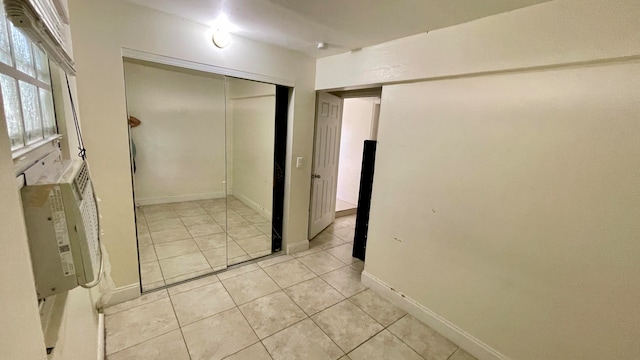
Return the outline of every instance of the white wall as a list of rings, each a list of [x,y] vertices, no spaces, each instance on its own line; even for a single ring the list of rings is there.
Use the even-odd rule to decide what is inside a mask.
[[[0,209],[0,232],[3,249],[0,253],[0,283],[3,289],[0,293],[0,338],[0,359],[46,359],[43,334],[41,328],[34,280],[21,201],[15,178],[14,165],[12,160],[9,140],[5,120],[1,115],[0,128],[0,198],[2,202]]]
[[[225,77],[180,70],[174,68],[124,61],[127,106],[129,115],[137,117],[143,124],[130,130],[137,150],[135,181],[135,189],[136,203],[141,205],[225,197]]]
[[[265,83],[234,78],[229,77],[228,80],[228,96],[231,100],[235,99],[268,96],[275,96],[275,86],[272,84]]]
[[[98,315],[95,306],[95,302],[90,290],[78,287],[68,292],[65,303],[57,341],[53,353],[48,360],[75,360],[96,359],[99,350],[98,337]]]
[[[511,69],[532,68],[559,64],[638,56],[637,34],[640,29],[637,15],[640,11],[640,2],[632,0],[557,0],[488,17],[464,24],[416,35],[339,55],[318,59],[316,74],[316,89],[327,89],[452,76],[486,73]]]
[[[92,359],[96,357],[98,352],[98,314],[95,306],[102,294],[99,289],[107,289],[112,286],[109,282],[110,278],[109,272],[105,266],[105,272],[99,286],[90,290],[78,287],[68,292],[66,299],[63,303],[63,312],[57,339],[53,353],[49,356],[49,360],[77,360]],[[69,95],[63,71],[56,66],[52,66],[52,87],[54,91],[54,96],[56,111],[56,115],[60,133],[64,134],[62,144],[63,157],[77,158],[78,147]],[[78,105],[77,89],[75,80],[72,76],[69,80],[75,104]],[[88,162],[91,170],[92,162],[89,158]]]
[[[365,275],[370,283],[379,282],[412,300],[404,303],[481,358],[542,359],[640,359],[640,313],[636,310],[640,297],[637,275],[640,271],[639,219],[640,142],[638,90],[640,83],[640,65],[637,60],[606,62],[640,54],[635,35],[640,31],[640,3],[633,1],[586,1],[563,0],[548,3],[317,61],[317,89],[423,79],[428,81],[383,86],[383,90]],[[599,63],[572,67],[568,63],[594,61]],[[552,65],[554,69],[529,69]],[[510,70],[500,75],[490,72]]]
[[[337,198],[344,201],[357,205],[358,200],[361,170],[364,141],[370,139],[373,116],[373,111],[374,103],[372,98],[364,99],[355,98],[349,99],[344,100],[343,106],[342,127],[341,133],[337,191]]]
[[[115,284],[121,288],[138,282],[138,270],[127,131],[126,114],[122,55],[122,48],[126,48],[280,79],[295,84],[292,119],[289,123],[287,162],[289,166],[286,178],[284,246],[295,243],[307,244],[307,215],[311,169],[308,163],[303,169],[295,169],[291,159],[299,156],[310,158],[312,150],[314,102],[313,80],[315,73],[315,61],[301,54],[234,36],[232,44],[224,49],[216,49],[206,35],[207,27],[184,19],[116,0],[101,0],[93,1],[71,0],[70,7],[79,96],[86,145],[89,149],[97,193],[102,198],[104,238],[113,265],[112,273]]]
[[[4,251],[0,255],[0,282],[4,290],[0,292],[0,348],[0,359],[47,359],[44,338],[41,325],[26,231],[19,193],[16,185],[10,149],[4,121],[0,121],[0,138],[0,196],[2,203],[0,210],[0,233]],[[97,353],[97,313],[94,303],[94,298],[89,290],[78,288],[70,292],[64,307],[64,315],[58,340],[50,359],[79,360],[95,358]],[[60,133],[65,135],[62,142],[62,151],[65,158],[75,157],[78,152],[68,93],[63,74],[57,66],[53,65],[51,71],[57,119]],[[70,86],[77,102],[75,81],[71,77]]]
[[[249,206],[270,219],[272,210],[274,158],[275,112],[275,86],[267,84],[234,79],[230,79],[229,104],[232,114],[227,123],[232,125],[232,157],[233,187],[232,194]]]

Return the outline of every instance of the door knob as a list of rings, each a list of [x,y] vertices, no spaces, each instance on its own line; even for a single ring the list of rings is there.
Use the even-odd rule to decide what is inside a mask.
[[[315,178],[318,179],[322,177],[318,174],[312,174],[312,178]]]

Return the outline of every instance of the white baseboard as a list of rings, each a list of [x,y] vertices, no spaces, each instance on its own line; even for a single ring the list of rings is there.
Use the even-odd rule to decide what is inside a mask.
[[[257,212],[267,219],[271,219],[272,217],[271,213],[271,209],[264,209],[255,202],[247,197],[241,194],[233,194],[234,198],[235,197],[253,210]]]
[[[98,317],[98,337],[97,344],[98,342],[97,356],[97,360],[104,360],[105,358],[105,339],[104,314],[99,312]]]
[[[286,251],[287,254],[291,254],[304,251],[309,249],[309,240],[304,239],[306,240],[295,242],[296,243],[287,244]]]
[[[361,280],[363,284],[390,301],[394,304],[407,312],[459,346],[466,351],[480,360],[509,360],[508,358],[489,346],[466,332],[455,325],[419,303],[403,294],[364,270],[362,274]]]
[[[158,197],[144,198],[136,198],[135,201],[136,205],[140,206],[170,203],[183,202],[188,201],[205,200],[212,199],[225,198],[226,194],[223,192],[216,192],[212,193],[196,194],[192,194],[169,196]]]
[[[135,299],[141,296],[139,283],[134,283],[129,285],[121,287],[116,288],[111,294],[111,296],[107,302],[104,307],[115,305],[126,301]]]

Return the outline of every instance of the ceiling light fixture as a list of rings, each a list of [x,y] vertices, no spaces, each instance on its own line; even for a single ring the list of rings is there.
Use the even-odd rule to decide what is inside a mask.
[[[324,42],[320,42],[317,44],[317,48],[320,50],[324,50],[328,49],[328,44]]]
[[[217,18],[209,23],[212,33],[212,40],[215,45],[219,48],[225,48],[230,44],[231,40],[230,32],[238,31],[238,27],[232,24],[229,20],[226,14],[221,13]]]
[[[213,33],[212,38],[213,43],[219,48],[223,48],[227,47],[230,43],[231,42],[231,38],[230,34],[226,31],[220,29],[216,29]]]

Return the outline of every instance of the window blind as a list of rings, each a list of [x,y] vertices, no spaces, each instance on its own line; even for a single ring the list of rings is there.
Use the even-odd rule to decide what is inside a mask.
[[[64,8],[60,0],[4,0],[4,4],[6,15],[15,26],[20,28],[32,41],[36,42],[42,46],[52,60],[56,61],[68,74],[75,75],[75,70],[67,37],[68,29],[68,17]]]

